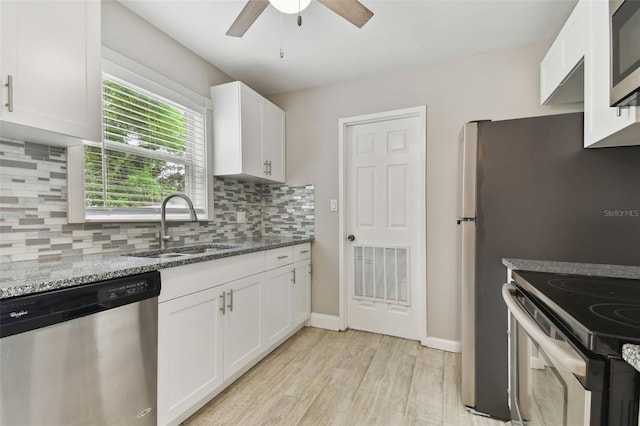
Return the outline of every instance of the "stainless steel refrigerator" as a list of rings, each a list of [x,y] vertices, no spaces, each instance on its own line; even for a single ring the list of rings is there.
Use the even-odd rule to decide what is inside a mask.
[[[583,113],[576,113],[503,121],[481,121],[466,124],[460,134],[458,170],[458,258],[457,277],[461,290],[461,351],[462,403],[475,411],[504,419],[510,419],[508,404],[507,309],[501,297],[501,287],[506,279],[506,269],[501,262],[501,258],[519,258],[560,261],[631,265],[640,265],[640,146],[592,149],[583,149]]]

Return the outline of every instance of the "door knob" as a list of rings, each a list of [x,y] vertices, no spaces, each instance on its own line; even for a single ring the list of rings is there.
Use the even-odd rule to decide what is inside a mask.
[[[351,235],[348,235],[347,240],[351,242],[353,242],[355,240],[355,236],[353,234],[349,234]]]

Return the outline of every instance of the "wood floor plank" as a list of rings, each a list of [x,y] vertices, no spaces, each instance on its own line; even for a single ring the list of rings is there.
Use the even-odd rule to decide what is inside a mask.
[[[442,352],[429,348],[421,347],[418,356],[417,360],[410,392],[409,392],[405,417],[408,424],[442,424],[444,403],[443,384],[443,363]]]
[[[225,425],[242,426],[265,425],[337,425],[341,426],[376,425],[394,426],[415,425],[438,426],[504,426],[503,422],[478,417],[466,412],[460,400],[457,355],[421,346],[416,342],[398,338],[351,330],[341,333],[306,327],[286,342],[191,417],[184,424],[194,426]]]

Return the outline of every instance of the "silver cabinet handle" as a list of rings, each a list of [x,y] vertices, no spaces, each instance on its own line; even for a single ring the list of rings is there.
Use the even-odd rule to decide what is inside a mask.
[[[4,86],[8,88],[8,102],[4,105],[8,107],[8,112],[13,112],[14,109],[13,104],[13,76],[9,74],[7,78],[7,82]]]
[[[298,253],[302,254],[309,253],[309,250],[303,250]]]
[[[295,269],[292,269],[291,272],[291,282],[294,284],[296,284],[296,273]]]
[[[233,310],[233,289],[230,289],[228,293],[229,297],[229,304],[226,306],[228,307],[230,312],[234,311]]]
[[[268,174],[268,162],[265,160],[263,163],[263,172],[265,175]]]
[[[288,255],[284,255],[282,256],[278,256],[277,259],[280,260],[285,259],[289,257]]]
[[[222,315],[225,315],[226,303],[226,292],[222,291],[224,292],[219,296],[221,300],[221,305],[219,309],[222,313]]]

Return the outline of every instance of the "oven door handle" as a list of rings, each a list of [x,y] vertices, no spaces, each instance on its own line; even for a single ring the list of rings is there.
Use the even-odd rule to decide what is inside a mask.
[[[502,286],[502,296],[510,312],[531,338],[539,345],[543,352],[551,357],[562,366],[570,371],[577,376],[585,377],[586,373],[586,363],[568,343],[553,339],[543,332],[539,325],[530,316],[516,301],[514,295],[515,285],[506,283]]]

